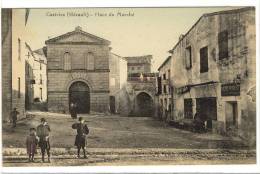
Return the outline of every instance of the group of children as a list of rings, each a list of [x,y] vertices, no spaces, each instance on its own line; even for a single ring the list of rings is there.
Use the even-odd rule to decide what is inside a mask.
[[[45,153],[46,152],[47,152],[48,158],[48,162],[50,162],[50,146],[49,137],[50,127],[47,122],[44,118],[41,118],[41,123],[36,129],[34,128],[30,128],[29,131],[30,131],[28,137],[27,135],[26,141],[27,153],[29,157],[28,161],[30,162],[34,162],[34,156],[36,152],[37,146],[38,144],[41,149],[42,158],[42,162],[44,162],[45,158],[44,159]],[[77,157],[80,158],[80,152],[81,148],[83,150],[84,158],[87,158],[86,153],[87,135],[89,134],[89,130],[87,125],[82,117],[79,117],[79,122],[72,125],[72,129],[76,129],[77,130],[77,134],[75,138],[75,145],[78,149],[77,153]]]

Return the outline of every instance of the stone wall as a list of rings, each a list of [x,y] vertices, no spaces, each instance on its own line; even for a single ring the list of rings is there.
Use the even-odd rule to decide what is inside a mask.
[[[90,110],[97,112],[103,112],[107,111],[109,103],[109,72],[75,72],[53,71],[49,70],[48,75],[48,110],[54,112],[64,112],[68,113],[69,109],[69,88],[72,83],[78,81],[82,81],[86,83],[90,89]]]
[[[171,74],[170,72],[169,74],[169,69],[171,73],[171,71],[171,64],[172,58],[170,57],[168,57],[161,67],[159,69],[159,76],[161,79],[161,94],[159,94],[158,99],[158,103],[160,111],[161,112],[159,116],[158,114],[159,119],[162,119],[168,121],[172,119],[173,115],[173,113],[172,112],[166,113],[166,111],[172,110],[173,106],[169,104],[172,104],[172,93],[171,88],[173,85],[172,86]],[[166,86],[166,91],[164,91],[164,86]],[[166,78],[165,80],[164,78],[164,74]]]
[[[80,27],[76,27],[74,31],[65,34],[46,41],[47,47],[47,59],[48,63],[47,68],[48,85],[47,89],[48,93],[48,111],[69,113],[69,87],[75,82],[80,81],[85,83],[89,87],[90,101],[90,111],[101,112],[107,112],[109,105],[109,61],[110,51],[109,46],[110,42],[85,32]],[[64,70],[64,54],[68,52],[71,66],[68,70]]]
[[[137,113],[138,108],[137,103],[137,96],[141,93],[145,93],[150,96],[152,101],[153,101],[153,105],[151,109],[153,110],[153,114],[151,116],[155,117],[157,113],[157,104],[156,100],[158,100],[159,99],[155,98],[156,91],[155,86],[155,81],[151,82],[135,82],[131,81],[131,82],[128,81],[126,85],[122,88],[118,94],[119,96],[119,111],[120,115],[127,116],[143,116]]]
[[[217,123],[215,120],[212,126],[215,126],[216,132],[226,132],[226,114],[225,112],[228,102],[236,102],[238,111],[238,132],[242,131],[248,133],[248,131],[243,131],[243,125],[249,122],[255,124],[252,120],[256,117],[255,107],[251,105],[248,99],[247,93],[251,88],[255,86],[255,22],[255,13],[253,8],[243,8],[236,10],[232,10],[228,12],[219,12],[202,16],[199,20],[189,31],[185,36],[181,38],[172,51],[172,56],[173,60],[171,68],[172,72],[172,79],[175,85],[174,94],[175,108],[174,115],[175,119],[179,119],[183,118],[184,108],[184,98],[193,98],[193,110],[195,115],[196,109],[196,104],[194,99],[204,97],[217,97]],[[228,34],[228,57],[219,60],[219,52],[218,37],[219,33],[226,30]],[[221,84],[227,84],[230,83],[240,83],[240,96],[221,96]],[[202,73],[200,71],[200,49],[207,46],[208,48],[208,72]],[[186,48],[191,46],[192,60],[192,67],[188,69],[186,67]],[[187,91],[182,94],[177,92],[178,89],[188,85],[194,85],[197,87],[192,87]],[[215,85],[206,84],[210,82],[216,82]],[[249,118],[249,112],[252,114],[251,118]],[[255,132],[253,128],[251,132]]]
[[[12,109],[12,58],[12,21],[12,10],[10,9],[2,9],[2,121],[4,122],[9,120],[9,116]]]
[[[98,45],[76,44],[78,45],[70,44],[49,44],[47,49],[48,69],[48,70],[52,70],[63,69],[63,57],[66,52],[70,52],[71,58],[76,60],[72,60],[72,62],[78,62],[82,64],[84,61],[84,56],[89,52],[93,53],[94,57],[94,64],[95,70],[108,70],[109,68],[109,49],[107,45]]]
[[[12,108],[16,107],[20,114],[18,115],[18,119],[25,117],[25,85],[25,58],[27,54],[25,47],[25,44],[27,40],[28,35],[30,35],[24,23],[25,9],[13,9],[12,12]],[[20,84],[19,86],[18,82],[20,78]],[[19,47],[20,44],[20,49]]]

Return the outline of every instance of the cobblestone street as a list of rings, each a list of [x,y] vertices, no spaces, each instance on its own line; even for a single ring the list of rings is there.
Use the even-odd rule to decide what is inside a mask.
[[[235,163],[254,163],[255,159],[255,152],[247,149],[238,138],[234,139],[209,133],[199,134],[170,127],[161,122],[148,117],[122,117],[115,115],[100,115],[96,114],[86,115],[81,115],[87,120],[90,131],[88,138],[88,145],[89,159],[86,160],[82,159],[75,160],[74,135],[77,133],[70,127],[76,120],[72,120],[69,115],[57,114],[38,112],[29,113],[30,118],[19,121],[16,129],[11,129],[9,125],[3,125],[3,145],[4,165],[8,166],[27,165],[25,146],[25,137],[30,127],[36,127],[41,117],[46,117],[52,130],[51,135],[51,142],[53,161],[51,164],[42,164],[38,162],[41,160],[36,158],[36,163],[33,164],[27,163],[34,166],[41,165],[61,165],[65,164],[72,165],[119,165],[123,164],[136,165],[140,163],[154,164],[192,164],[194,159],[201,161],[202,164]]]

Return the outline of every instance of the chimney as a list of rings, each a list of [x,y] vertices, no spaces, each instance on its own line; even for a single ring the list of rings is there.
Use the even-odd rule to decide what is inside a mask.
[[[75,31],[82,31],[82,27],[78,26],[75,28]]]

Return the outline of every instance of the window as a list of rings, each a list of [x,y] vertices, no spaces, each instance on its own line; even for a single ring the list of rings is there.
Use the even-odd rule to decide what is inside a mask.
[[[93,53],[90,52],[86,54],[85,59],[85,68],[88,70],[94,70],[95,66],[94,68],[95,63],[94,65],[95,62]]]
[[[164,107],[166,110],[168,106],[167,102],[167,99],[165,97],[164,102]]]
[[[228,34],[227,30],[223,31],[218,34],[218,39],[219,55],[219,60],[221,60],[225,58],[228,58]]]
[[[40,84],[42,84],[42,74],[40,74]]]
[[[20,85],[21,81],[20,83],[20,77],[18,77],[18,98],[22,97],[21,96],[21,90],[20,92],[21,88],[20,90],[21,87],[21,83]]]
[[[167,93],[167,89],[165,84],[163,87],[165,95]]]
[[[40,88],[40,95],[41,101],[43,99],[42,94],[42,88]]]
[[[158,94],[161,94],[162,92],[161,79],[161,77],[157,77],[158,89]]]
[[[40,70],[42,70],[42,64],[40,62]]]
[[[168,78],[169,80],[171,75],[170,74],[170,68],[168,71]]]
[[[191,69],[192,67],[192,57],[191,46],[190,46],[186,48],[185,57],[186,70],[187,69]]]
[[[136,68],[132,67],[130,68],[133,70]]]
[[[18,60],[21,60],[21,41],[18,37]]]
[[[142,69],[140,68],[142,67],[137,67],[138,70]]]
[[[71,70],[71,58],[70,53],[66,52],[64,55],[64,70]]]
[[[192,105],[192,99],[190,98],[188,99],[184,99],[184,118],[188,119],[192,119],[193,118]]]
[[[163,80],[166,80],[166,74],[163,74]]]
[[[200,49],[200,73],[208,72],[208,47],[204,47]]]

